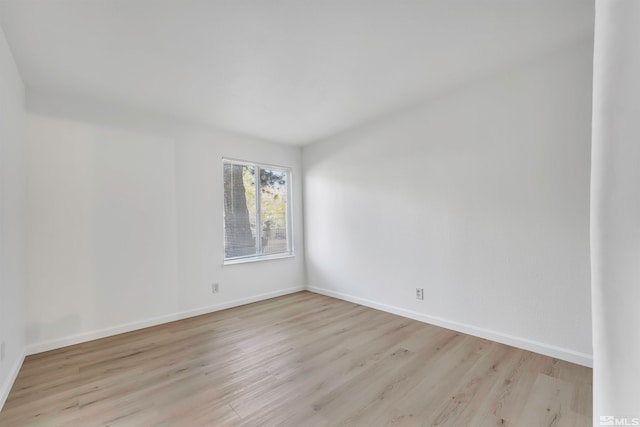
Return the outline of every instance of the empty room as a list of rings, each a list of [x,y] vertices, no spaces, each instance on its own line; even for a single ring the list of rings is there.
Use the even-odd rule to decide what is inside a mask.
[[[629,0],[0,0],[0,427],[99,426],[563,426],[640,425],[640,78],[640,1]]]

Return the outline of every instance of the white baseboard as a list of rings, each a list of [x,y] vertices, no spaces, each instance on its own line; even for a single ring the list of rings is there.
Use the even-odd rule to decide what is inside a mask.
[[[486,339],[530,351],[589,367],[593,367],[593,360],[592,355],[523,338],[442,318],[425,314],[378,302],[353,296],[339,292],[311,286],[307,286],[307,290],[320,294],[351,302],[408,318]]]
[[[152,318],[87,332],[44,342],[28,345],[26,349],[26,354],[31,355],[93,340],[154,326],[169,322],[183,319],[235,307],[305,290],[305,286],[298,286],[261,294],[253,296],[229,301],[222,303],[185,311],[173,313]]]
[[[0,391],[0,412],[4,405],[14,383],[21,368],[25,358],[25,351],[18,357],[11,369],[7,378],[1,386]]]

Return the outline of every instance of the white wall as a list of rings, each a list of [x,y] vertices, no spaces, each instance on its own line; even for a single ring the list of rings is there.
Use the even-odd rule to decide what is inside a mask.
[[[4,403],[24,355],[24,234],[25,164],[24,160],[25,132],[24,86],[1,28],[0,29],[0,342],[5,342],[6,353],[4,360],[0,361],[0,410]]]
[[[591,353],[589,249],[589,189],[591,78],[592,44],[586,42],[446,93],[414,109],[304,148],[305,230],[308,283],[314,290],[588,365]],[[424,288],[424,301],[415,300],[416,287]]]
[[[28,251],[27,328],[28,352],[35,352],[187,316],[206,312],[300,289],[305,284],[301,234],[302,221],[300,205],[295,213],[298,254],[295,258],[223,267],[222,173],[221,158],[225,156],[291,166],[296,177],[294,200],[300,200],[300,149],[272,144],[208,130],[177,126],[173,131],[137,129],[49,115],[29,113],[28,118]],[[220,283],[220,294],[211,294],[212,282]]]
[[[137,321],[175,312],[177,296],[175,177],[174,145],[172,140],[88,124],[29,114],[28,119],[28,242],[27,341],[32,344]]]
[[[601,416],[615,416],[630,423],[640,421],[640,288],[640,79],[640,2],[633,0],[597,0],[596,5],[596,17],[594,73],[593,138],[592,200],[592,244],[594,371],[594,425],[599,422]]]

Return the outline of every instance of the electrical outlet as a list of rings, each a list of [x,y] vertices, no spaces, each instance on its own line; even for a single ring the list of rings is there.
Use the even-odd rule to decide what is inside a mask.
[[[214,294],[219,292],[219,284],[217,283],[213,283],[212,286],[212,293],[214,293]]]
[[[5,357],[5,343],[4,340],[1,344],[0,342],[0,361],[3,361]]]
[[[416,288],[416,299],[420,300],[424,300],[424,292],[423,288]]]

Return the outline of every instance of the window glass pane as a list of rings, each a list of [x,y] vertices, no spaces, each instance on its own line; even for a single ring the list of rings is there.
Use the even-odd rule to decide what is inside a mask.
[[[262,252],[264,254],[284,253],[289,251],[287,240],[287,198],[288,194],[287,179],[287,172],[283,171],[265,168],[260,168],[260,210],[262,226],[261,234]]]
[[[224,186],[224,213],[225,263],[243,262],[292,254],[289,196],[290,192],[290,173],[288,169],[232,160],[223,160]]]
[[[257,252],[256,237],[256,196],[255,183],[256,167],[224,162],[224,213],[225,235],[225,258],[230,258],[255,255]]]

